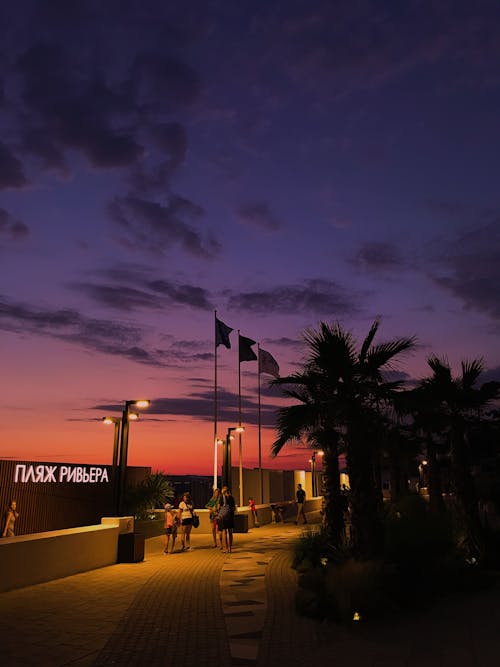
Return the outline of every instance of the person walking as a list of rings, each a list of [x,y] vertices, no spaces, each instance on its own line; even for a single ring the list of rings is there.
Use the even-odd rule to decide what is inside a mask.
[[[221,491],[222,495],[219,512],[219,528],[222,532],[223,544],[223,553],[231,553],[233,544],[234,517],[236,508],[236,503],[228,487],[227,486],[223,486]]]
[[[302,517],[304,525],[308,523],[304,511],[304,507],[306,496],[305,490],[302,489],[302,485],[299,483],[297,486],[296,496],[297,514],[295,524],[298,525],[300,517],[301,519]]]
[[[20,514],[17,511],[17,504],[16,500],[11,500],[11,502],[5,516],[5,521],[2,533],[2,537],[11,537],[15,536],[15,523]]]
[[[190,536],[193,524],[194,507],[191,498],[190,493],[185,492],[178,507],[178,515],[177,515],[181,525],[181,542],[182,546],[181,551],[188,551],[192,549],[190,542]]]
[[[218,518],[221,499],[221,494],[220,489],[216,488],[215,487],[212,497],[204,507],[209,510],[210,522],[211,522],[213,539],[213,545],[216,549],[217,545],[217,534],[219,537],[221,550],[222,548],[222,533],[219,529],[218,522]]]
[[[179,520],[177,514],[175,516],[172,512],[174,506],[168,503],[165,506],[165,526],[166,542],[164,552],[166,554],[173,553],[175,545],[177,535]],[[171,548],[169,548],[170,540],[171,538],[172,540]]]

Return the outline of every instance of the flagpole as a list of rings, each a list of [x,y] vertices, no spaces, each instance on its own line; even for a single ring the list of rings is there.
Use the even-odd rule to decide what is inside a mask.
[[[260,344],[257,345],[258,353],[257,355],[258,359],[258,455],[259,477],[259,483],[260,501],[262,505],[264,503],[263,496],[263,474],[262,467],[261,444],[261,380],[260,357]]]
[[[215,364],[214,369],[214,459],[213,482],[213,489],[217,488],[218,476],[218,460],[217,427],[218,411],[217,372],[217,342],[216,329],[217,311],[214,309],[214,360]]]
[[[241,371],[240,348],[240,331],[238,328],[238,405],[239,423],[240,427],[242,423],[241,392]],[[243,505],[243,478],[242,455],[242,434],[243,433],[239,432],[239,502],[239,506],[242,507]]]

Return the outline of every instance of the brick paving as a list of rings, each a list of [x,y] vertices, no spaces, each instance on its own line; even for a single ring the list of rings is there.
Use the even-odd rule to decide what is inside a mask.
[[[102,667],[106,665],[158,665],[181,667],[281,667],[335,666],[346,663],[351,667],[441,667],[498,667],[500,663],[500,594],[496,588],[463,598],[450,598],[422,613],[343,628],[302,618],[295,613],[296,574],[290,567],[290,544],[302,530],[290,524],[277,524],[255,529],[245,535],[236,534],[234,554],[226,555],[211,547],[211,535],[193,535],[194,551],[163,556],[163,537],[147,540],[145,562],[120,564],[15,591],[0,594],[0,666],[5,667],[23,666],[52,667]]]
[[[225,629],[219,590],[220,569],[223,561],[216,549],[205,547],[196,551],[160,556],[162,562],[151,577],[143,585],[94,663],[95,667],[103,667],[107,665],[182,665],[186,667],[200,666],[199,657],[204,655],[203,664],[209,667],[230,667],[229,647],[225,635]]]

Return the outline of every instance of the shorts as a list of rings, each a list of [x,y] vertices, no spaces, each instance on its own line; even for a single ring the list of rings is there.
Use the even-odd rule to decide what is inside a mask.
[[[176,534],[177,530],[177,526],[170,526],[172,527],[167,527],[165,530],[166,535],[171,535]]]
[[[193,523],[193,517],[189,518],[182,519],[182,526],[192,525]]]

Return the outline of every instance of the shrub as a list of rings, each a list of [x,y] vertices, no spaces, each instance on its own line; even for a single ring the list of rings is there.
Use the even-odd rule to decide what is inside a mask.
[[[162,508],[167,501],[172,501],[174,497],[174,491],[170,481],[161,473],[157,472],[149,475],[137,485],[128,488],[125,501],[126,512],[134,515],[136,519],[146,519],[153,516],[152,510],[156,508]]]
[[[320,567],[322,564],[322,559],[327,558],[330,546],[327,533],[322,527],[318,528],[311,527],[304,531],[300,538],[294,543],[293,552],[292,568],[306,570],[306,569]]]
[[[379,613],[384,607],[391,606],[387,598],[384,594],[383,579],[383,569],[382,562],[370,561],[359,561],[350,559],[343,562],[333,563],[328,566],[325,578],[325,588],[327,613],[328,617],[337,622],[344,623],[349,623],[353,621],[355,612],[363,619]]]

